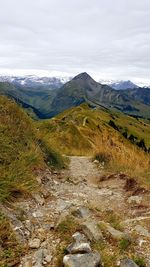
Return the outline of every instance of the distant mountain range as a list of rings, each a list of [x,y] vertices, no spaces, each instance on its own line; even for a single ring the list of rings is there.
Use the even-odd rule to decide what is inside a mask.
[[[0,82],[8,82],[18,86],[29,87],[42,88],[54,89],[59,88],[65,83],[71,79],[71,77],[40,77],[33,75],[29,75],[31,76],[0,76]]]
[[[41,87],[43,88],[54,89],[59,88],[64,84],[72,79],[74,77],[69,76],[65,76],[47,77],[40,77],[33,75],[30,75],[26,76],[0,76],[0,82],[8,82],[18,86],[31,87],[35,87],[41,89]],[[150,87],[150,84],[147,84],[147,86],[141,82],[139,86],[139,84],[137,85],[129,80],[126,81],[122,80],[104,80],[100,79],[98,82],[102,84],[106,84],[117,90],[131,89],[141,87]]]
[[[20,103],[30,112],[35,115],[36,118],[48,118],[52,117],[69,108],[77,106],[85,102],[90,104],[91,106],[96,107],[102,106],[107,109],[111,109],[118,110],[131,115],[136,116],[150,118],[150,88],[144,88],[134,87],[132,83],[132,88],[127,89],[123,88],[118,90],[114,89],[110,86],[103,84],[97,82],[85,72],[76,76],[72,79],[59,87],[53,85],[53,87],[45,81],[44,85],[37,86],[33,85],[38,82],[34,79],[32,80],[32,87],[28,82],[21,84],[15,81],[7,82],[0,82],[0,94],[3,94],[13,98]],[[131,82],[127,81],[126,86],[131,85]],[[36,82],[33,84],[33,80]]]

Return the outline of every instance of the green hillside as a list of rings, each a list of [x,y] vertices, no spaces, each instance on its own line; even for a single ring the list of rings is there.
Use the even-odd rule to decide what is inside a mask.
[[[132,115],[136,117],[150,118],[150,88],[138,88],[122,90],[116,90],[107,85],[100,84],[93,79],[86,73],[81,73],[65,84],[61,88],[53,89],[46,87],[34,87],[20,86],[2,82],[0,84],[0,95],[4,95],[8,96],[12,98],[21,105],[32,118],[37,119],[43,119],[50,118],[60,113],[69,108],[78,106],[82,103],[89,103],[94,106],[97,107],[101,106],[106,107],[114,111],[120,111],[126,114]]]
[[[144,151],[145,148],[148,152],[150,145],[150,123],[141,119],[137,119],[117,112],[111,112],[108,110],[103,108],[95,109],[91,108],[86,104],[82,104],[81,106],[65,111],[54,118],[38,123],[38,127],[50,144],[53,140],[53,143],[62,153],[70,155],[91,155],[95,156],[97,154],[101,155],[102,159],[108,163],[106,169],[115,172],[122,171],[129,174],[135,175],[139,177],[149,177],[150,169],[150,161],[149,153]],[[144,140],[145,147],[139,147],[143,138]],[[150,181],[147,180],[148,184]]]
[[[5,97],[1,96],[0,99],[0,141],[1,145],[0,162],[0,171],[1,175],[0,180],[0,201],[4,201],[12,198],[23,193],[27,193],[35,189],[37,185],[35,177],[37,176],[35,170],[39,168],[44,168],[49,161],[51,165],[59,166],[58,167],[63,165],[63,161],[59,155],[50,147],[46,144],[45,140],[41,138],[38,132],[35,128],[32,119],[14,102],[10,100]]]

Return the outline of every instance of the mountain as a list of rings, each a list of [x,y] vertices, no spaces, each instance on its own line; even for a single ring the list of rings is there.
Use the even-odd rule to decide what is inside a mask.
[[[81,73],[68,82],[59,89],[51,104],[51,111],[50,116],[53,116],[71,107],[77,106],[82,103],[86,102],[98,107],[101,106],[111,109],[116,109],[129,114],[137,116],[149,117],[150,111],[150,100],[149,102],[150,95],[150,91],[147,87],[142,89],[140,88],[121,90],[116,90],[107,85],[105,85],[98,83],[94,80],[86,73]]]
[[[61,86],[69,80],[72,78],[70,77],[39,77],[34,75],[30,75],[28,76],[0,76],[0,82],[8,82],[18,86],[39,88],[39,90],[42,90],[43,88],[52,89],[60,88]]]
[[[130,81],[130,80],[126,81],[120,81],[113,83],[110,84],[111,87],[117,90],[121,90],[130,89],[138,88],[138,86]]]
[[[143,117],[150,118],[150,88],[132,88],[121,90],[116,90],[106,84],[102,84],[97,82],[85,72],[76,76],[71,80],[66,83],[59,88],[51,89],[48,87],[31,87],[19,85],[14,84],[6,82],[0,82],[0,94],[6,95],[16,100],[22,104],[33,117],[38,118],[50,118],[69,108],[77,106],[85,102],[89,103],[92,107],[99,107],[103,106],[107,109],[118,110],[131,115],[139,117]]]
[[[0,82],[0,95],[5,95],[9,97],[14,99],[14,100],[22,105],[22,107],[26,109],[27,113],[28,113],[34,118],[38,118],[42,119],[47,117],[47,113],[49,113],[49,108],[51,104],[52,99],[54,98],[57,93],[57,89],[50,90],[46,88],[42,88],[41,91],[39,88],[35,87],[28,87],[17,85],[11,83],[5,82]]]

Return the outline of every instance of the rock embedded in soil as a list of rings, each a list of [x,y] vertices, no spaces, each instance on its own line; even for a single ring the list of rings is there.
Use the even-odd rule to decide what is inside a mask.
[[[89,219],[91,220],[87,220],[81,225],[82,227],[83,232],[87,237],[90,241],[100,241],[100,240],[102,241],[103,240],[103,236],[101,231],[99,227],[98,226],[96,221]]]
[[[120,264],[120,267],[138,267],[138,266],[135,262],[130,259],[123,259]]]
[[[128,235],[125,233],[115,229],[115,228],[112,227],[106,224],[105,224],[107,232],[111,235],[111,237],[117,240],[120,240],[125,238],[126,239],[130,239]]]
[[[84,207],[80,207],[73,211],[72,214],[77,217],[80,218],[84,218],[84,219],[89,217],[91,214],[90,210],[86,207],[82,206]]]
[[[29,247],[35,249],[39,248],[40,246],[40,242],[41,244],[40,239],[36,238],[35,238],[29,241]]]
[[[87,254],[82,254],[68,255],[64,256],[63,261],[64,267],[95,267],[102,266],[101,262],[101,258],[99,253],[89,253]]]
[[[150,233],[147,229],[140,225],[136,225],[135,228],[134,228],[137,233],[143,236],[150,238]]]

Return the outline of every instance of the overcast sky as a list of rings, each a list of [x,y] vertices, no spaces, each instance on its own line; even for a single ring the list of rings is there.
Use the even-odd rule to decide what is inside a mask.
[[[73,75],[85,71],[94,76],[104,79],[130,79],[134,80],[139,79],[150,79],[150,0],[0,0],[0,8],[1,12],[0,19],[0,73],[21,74],[36,74],[47,75],[50,73],[55,75],[59,73]]]

